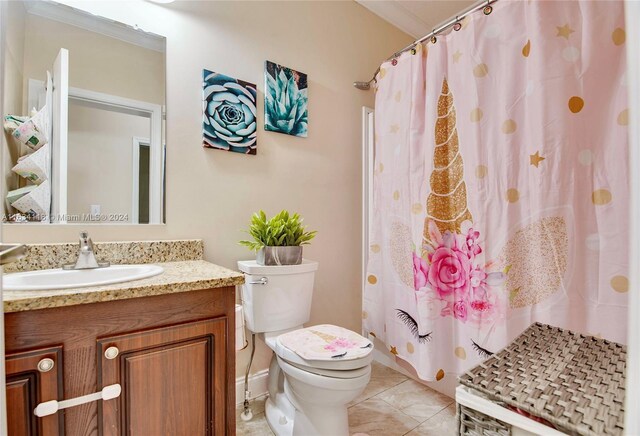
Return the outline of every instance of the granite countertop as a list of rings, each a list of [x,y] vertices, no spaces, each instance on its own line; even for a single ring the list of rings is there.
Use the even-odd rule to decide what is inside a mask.
[[[205,289],[225,287],[238,285],[244,282],[243,274],[211,263],[203,260],[187,260],[171,262],[152,262],[164,268],[164,273],[149,278],[109,285],[58,290],[20,291],[3,291],[4,313],[34,310],[84,304],[176,293]]]

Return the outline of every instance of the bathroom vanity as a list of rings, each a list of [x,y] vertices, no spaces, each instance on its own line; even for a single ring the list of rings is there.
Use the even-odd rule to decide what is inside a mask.
[[[154,263],[164,268],[164,274],[142,280],[96,287],[46,291],[5,291],[5,330],[9,434],[22,435],[231,435],[235,434],[235,349],[234,344],[235,286],[243,281],[243,275],[202,260],[202,241],[175,241],[179,246],[167,242],[145,243],[170,245],[152,248],[136,263]],[[52,400],[66,400],[94,393],[113,385],[120,385],[121,394],[115,399],[93,401],[60,410],[47,416],[37,417],[33,411],[39,404]],[[63,262],[65,247],[57,246],[58,258],[52,259],[31,246],[31,260],[21,261],[23,269],[33,267],[32,263],[43,264],[41,257],[50,262]],[[133,263],[128,253],[139,252],[128,247],[109,260],[120,257],[121,263]],[[107,244],[96,244],[98,257],[117,250]]]

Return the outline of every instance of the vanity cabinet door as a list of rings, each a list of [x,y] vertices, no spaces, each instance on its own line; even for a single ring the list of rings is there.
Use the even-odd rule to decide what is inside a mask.
[[[34,409],[40,402],[63,399],[62,364],[62,346],[24,352],[7,354],[5,362],[6,366],[6,389],[8,436],[46,436],[63,435],[63,418],[59,413],[39,418],[35,416]]]
[[[102,402],[99,412],[99,426],[102,435],[129,435],[133,436],[164,435],[225,435],[228,391],[226,365],[227,318],[223,317],[98,339],[99,388],[117,383],[123,388],[119,399]]]

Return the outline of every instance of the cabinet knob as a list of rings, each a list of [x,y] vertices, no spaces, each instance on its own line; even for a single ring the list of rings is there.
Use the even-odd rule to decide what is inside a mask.
[[[54,368],[55,364],[53,359],[49,358],[45,358],[41,360],[38,363],[37,367],[38,371],[44,373],[49,371]]]
[[[105,358],[110,360],[114,359],[118,356],[119,352],[119,350],[117,347],[113,346],[111,346],[106,349],[104,354]]]

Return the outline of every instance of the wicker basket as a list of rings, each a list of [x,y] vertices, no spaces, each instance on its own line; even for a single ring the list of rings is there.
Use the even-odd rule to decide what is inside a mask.
[[[457,403],[458,434],[468,436],[511,436],[511,426],[508,424],[470,408]]]
[[[542,324],[536,322],[505,348],[460,377],[460,383],[480,392],[492,401],[516,408],[549,422],[559,431],[573,435],[622,435],[624,430],[624,411],[626,356],[626,347],[610,341],[580,334]],[[509,435],[510,430],[508,425],[464,407],[457,406],[460,435]],[[497,421],[505,429],[496,431],[486,421]],[[481,426],[488,426],[484,431]]]

